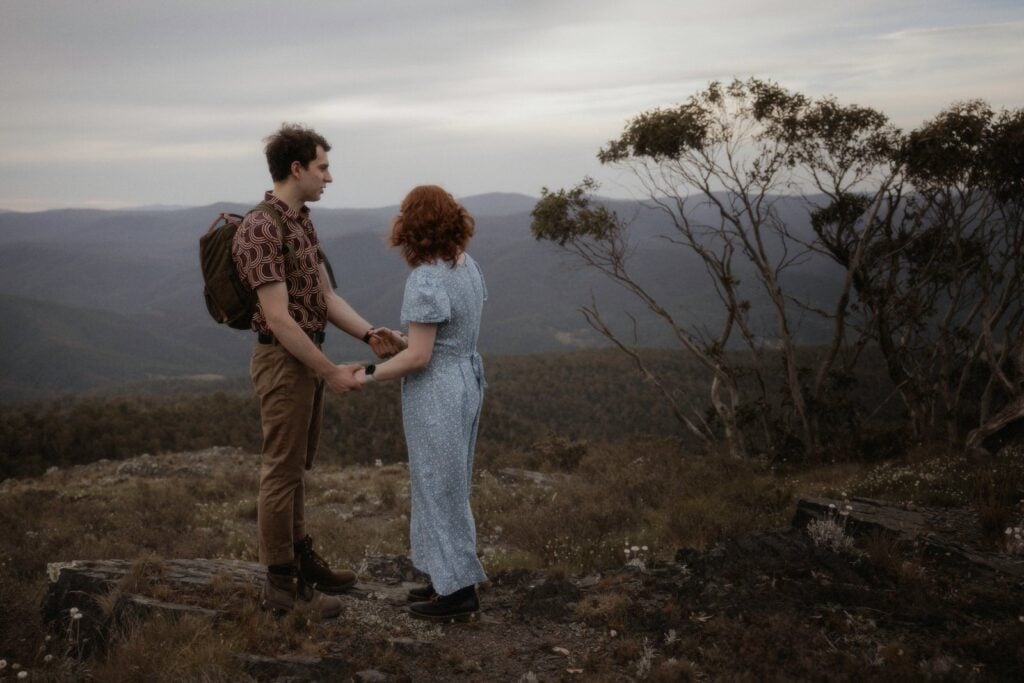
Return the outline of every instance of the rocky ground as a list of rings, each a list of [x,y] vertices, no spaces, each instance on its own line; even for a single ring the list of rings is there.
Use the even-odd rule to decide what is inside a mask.
[[[297,617],[274,620],[253,610],[261,574],[243,545],[235,557],[188,559],[164,556],[50,563],[43,615],[52,635],[65,640],[72,634],[77,648],[64,672],[96,672],[91,663],[125,650],[110,643],[132,637],[146,622],[179,623],[231,649],[230,676],[260,680],[486,680],[505,681],[610,680],[1020,680],[1024,667],[1024,556],[983,548],[971,510],[898,506],[870,500],[806,498],[795,506],[792,526],[735,537],[704,551],[681,549],[672,556],[653,557],[638,547],[625,565],[575,576],[562,570],[500,567],[481,588],[482,614],[470,624],[431,624],[407,617],[403,593],[419,579],[401,553],[367,553],[360,564],[361,582],[345,599],[341,618],[316,625]],[[253,456],[212,451],[100,464],[0,486],[0,493],[50,490],[58,483],[67,494],[88,496],[97,486],[213,476],[215,468],[254,465]],[[349,496],[344,512],[369,524],[401,523],[402,505],[387,508],[370,495],[357,504]],[[346,474],[369,490],[388,491],[375,483],[376,476],[402,480],[400,466]],[[506,472],[508,486],[545,486],[547,474]],[[249,534],[252,521],[241,514],[237,536]]]

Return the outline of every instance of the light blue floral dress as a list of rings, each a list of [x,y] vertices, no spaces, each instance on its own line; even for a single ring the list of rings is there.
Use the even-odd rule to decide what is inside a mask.
[[[476,262],[466,253],[464,262],[454,267],[445,262],[420,265],[414,269],[407,280],[401,314],[403,326],[410,322],[438,324],[432,355],[425,369],[402,378],[403,421],[409,456],[411,484],[410,544],[413,564],[429,576],[436,592],[445,595],[487,579],[476,553],[476,528],[469,502],[473,457],[485,384],[482,361],[477,348],[482,309],[487,293],[482,273]]]

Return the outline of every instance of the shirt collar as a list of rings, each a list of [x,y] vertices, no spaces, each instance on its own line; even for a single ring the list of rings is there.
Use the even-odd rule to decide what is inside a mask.
[[[266,191],[265,196],[265,201],[274,207],[285,216],[289,218],[296,219],[300,217],[308,217],[310,210],[308,205],[303,205],[299,211],[292,210],[288,204],[273,194],[273,191]]]

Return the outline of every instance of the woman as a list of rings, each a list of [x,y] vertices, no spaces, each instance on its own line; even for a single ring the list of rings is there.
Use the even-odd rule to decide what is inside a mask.
[[[421,186],[412,190],[402,203],[399,215],[394,219],[391,240],[413,269],[407,281],[401,315],[403,324],[408,324],[408,337],[399,339],[406,347],[390,360],[355,373],[361,383],[402,378],[403,421],[409,454],[412,504],[410,526],[412,564],[431,578],[427,586],[410,591],[410,611],[413,617],[441,620],[470,617],[479,610],[475,584],[487,579],[476,553],[476,529],[469,501],[473,456],[485,383],[481,358],[476,349],[486,288],[479,266],[464,250],[474,232],[474,219],[447,192],[438,186]]]

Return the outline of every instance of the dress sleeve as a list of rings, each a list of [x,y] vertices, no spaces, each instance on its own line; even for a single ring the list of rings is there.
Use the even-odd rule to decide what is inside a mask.
[[[482,270],[479,265],[474,259],[472,263],[480,277],[480,281],[483,293],[483,300],[486,302],[488,298],[488,292],[485,278],[484,278]]]
[[[449,321],[451,314],[451,306],[448,294],[440,277],[426,268],[421,267],[414,270],[407,280],[401,313],[402,323],[414,322],[421,323],[439,323]]]

